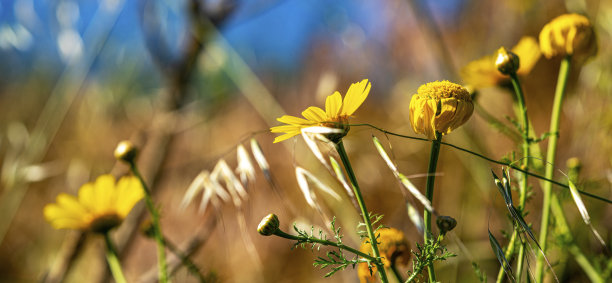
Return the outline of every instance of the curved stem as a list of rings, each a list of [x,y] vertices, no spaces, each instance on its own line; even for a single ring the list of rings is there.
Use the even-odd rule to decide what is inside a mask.
[[[152,219],[152,223],[154,231],[154,237],[156,241],[157,245],[158,263],[159,280],[164,283],[168,281],[167,268],[165,252],[165,244],[161,229],[159,212],[154,205],[150,191],[144,180],[139,172],[135,163],[133,162],[129,162],[130,168],[135,177],[137,177],[141,184],[145,193],[145,199],[146,205],[151,215]]]
[[[568,185],[556,181],[534,173],[527,170],[523,169],[519,166],[514,165],[510,163],[505,162],[496,160],[483,155],[461,147],[448,143],[444,142],[440,142],[440,144],[465,152],[480,158],[489,162],[505,166],[521,172],[526,174],[530,176],[550,183],[566,189],[570,189]],[[424,138],[416,137],[394,133],[375,126],[370,124],[350,124],[347,126],[367,126],[386,134],[399,137],[430,142],[430,140]],[[612,204],[612,200],[580,190],[578,190],[579,193],[585,196],[602,201],[607,203]]]
[[[356,177],[353,171],[349,160],[344,147],[342,140],[334,145],[336,145],[336,149],[342,161],[350,181],[362,215],[370,241],[372,249],[372,254],[376,259],[375,263],[376,263],[378,272],[380,275],[382,282],[386,283],[388,280],[384,267],[380,259],[380,254],[378,249],[377,240],[372,227],[368,211],[359,188]]]
[[[317,243],[323,245],[336,247],[350,252],[366,259],[374,263],[377,263],[378,258],[371,256],[353,248],[343,244],[339,244],[335,242],[324,240],[314,237],[305,237],[292,235],[285,232],[279,229],[277,229],[273,234],[277,236],[291,240],[299,241],[309,243]]]
[[[549,138],[546,161],[548,164],[545,171],[545,178],[549,179],[553,179],[554,171],[554,167],[559,136],[560,119],[565,89],[569,73],[571,60],[571,56],[567,55],[561,62],[558,79],[556,87],[549,132],[552,134]],[[546,182],[542,188],[543,192],[542,217],[541,221],[539,242],[543,251],[546,252],[550,213],[552,189],[551,191],[552,183]],[[542,254],[538,254],[536,265],[536,282],[542,282],[544,274],[543,270],[544,266],[544,259]]]
[[[402,276],[397,268],[397,266],[393,263],[391,263],[390,269],[391,269],[398,283],[399,282],[403,282]]]
[[[127,283],[120,264],[115,247],[112,241],[108,232],[104,233],[105,242],[107,247],[106,252],[106,256],[109,267],[114,278],[117,283]]]
[[[433,204],[433,198],[435,177],[435,173],[440,150],[440,144],[442,137],[441,133],[435,132],[436,138],[432,143],[426,185],[426,196],[429,201]],[[432,230],[431,216],[431,212],[426,209],[424,211],[424,244],[426,244],[433,239]],[[428,265],[429,282],[435,282],[436,280],[433,262]]]

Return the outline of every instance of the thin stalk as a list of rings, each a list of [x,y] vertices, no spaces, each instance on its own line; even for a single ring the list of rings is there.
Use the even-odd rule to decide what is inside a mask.
[[[169,250],[178,258],[179,258],[181,262],[189,271],[192,275],[198,278],[199,282],[207,282],[206,278],[202,274],[196,264],[191,260],[189,256],[184,254],[180,249],[166,239],[164,239],[164,241]]]
[[[165,244],[163,235],[161,231],[160,219],[159,212],[154,205],[152,198],[151,193],[149,189],[137,168],[136,164],[132,161],[133,162],[129,162],[130,168],[134,176],[138,178],[142,186],[145,193],[145,199],[146,205],[150,213],[152,218],[152,222],[154,233],[154,237],[157,244],[158,264],[159,280],[163,283],[168,282],[167,267],[165,252]]]
[[[308,243],[316,243],[327,246],[331,246],[336,247],[340,249],[345,250],[364,258],[374,263],[378,262],[379,258],[369,255],[351,247],[345,245],[330,241],[321,239],[314,237],[304,237],[292,235],[285,232],[279,229],[277,229],[273,234],[277,236],[291,240],[300,241]],[[377,266],[378,268],[378,263]]]
[[[127,283],[121,267],[120,261],[119,261],[115,247],[112,241],[108,232],[105,232],[104,236],[107,248],[106,251],[106,256],[109,267],[114,278],[117,283]]]
[[[440,142],[440,144],[465,152],[492,163],[501,165],[506,166],[513,169],[526,174],[530,176],[550,183],[566,189],[570,189],[568,185],[545,177],[529,171],[520,167],[507,162],[499,161],[494,159],[475,152],[452,144],[444,142]],[[370,124],[349,124],[348,126],[354,127],[355,126],[366,126],[374,129],[386,134],[399,137],[410,139],[430,142],[431,140],[424,138],[409,136],[391,132]],[[607,203],[612,204],[612,200],[581,190],[578,190],[579,193],[585,196],[602,201]]]
[[[391,270],[395,277],[398,283],[399,282],[403,282],[402,276],[401,275],[399,271],[394,263],[392,263],[390,267]]]
[[[548,143],[546,162],[545,179],[553,179],[554,171],[554,167],[559,136],[560,120],[561,113],[564,95],[570,68],[571,60],[571,56],[567,55],[561,62],[555,93],[549,132],[551,133]],[[546,252],[547,245],[547,241],[551,207],[552,184],[547,182],[542,186],[543,194],[542,216],[541,220],[539,242],[543,251]],[[536,282],[542,282],[544,274],[544,256],[540,253],[537,258],[536,263]],[[563,217],[562,212],[561,215],[556,215],[556,217]]]
[[[427,180],[426,181],[426,196],[429,201],[433,204],[433,199],[435,176],[440,149],[440,144],[442,137],[441,133],[435,132],[436,138],[432,143],[429,163]],[[427,244],[432,238],[433,240],[431,219],[432,217],[431,212],[426,209],[424,211],[424,244]],[[433,261],[428,267],[429,282],[435,282],[436,280]]]
[[[525,170],[529,168],[530,143],[529,138],[529,121],[523,92],[518,78],[515,72],[510,74],[511,81],[517,98],[517,103],[520,113],[521,133],[523,141],[522,144],[523,157],[522,162],[522,166]],[[528,174],[524,173],[519,184],[519,211],[522,215],[525,206],[528,186]],[[524,259],[525,246],[521,244],[518,251],[516,275],[517,282],[521,282]],[[506,258],[511,258],[514,253],[515,247],[515,242],[518,237],[519,229],[515,229],[505,253]],[[497,282],[502,282],[504,272],[503,268],[500,268],[498,273]]]
[[[342,161],[350,181],[362,215],[371,244],[373,257],[376,258],[375,262],[377,266],[378,273],[380,274],[381,280],[382,282],[387,283],[388,279],[384,267],[381,262],[377,243],[377,239],[372,228],[370,217],[358,185],[357,180],[345,150],[342,139],[336,144],[336,149]]]

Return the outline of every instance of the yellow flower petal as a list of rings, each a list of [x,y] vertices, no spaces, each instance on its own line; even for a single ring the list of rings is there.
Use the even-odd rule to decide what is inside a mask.
[[[300,134],[300,131],[295,131],[291,132],[287,132],[286,134],[276,137],[273,143],[276,143],[281,142],[299,134]]]
[[[368,96],[371,86],[371,85],[366,78],[360,82],[352,84],[349,89],[344,99],[340,115],[344,115],[349,116],[351,115],[358,109]]]
[[[311,106],[302,112],[302,114],[307,120],[317,122],[322,122],[330,120],[322,109],[318,107]]]
[[[121,218],[125,218],[128,214],[134,205],[144,197],[144,191],[139,180],[132,176],[127,176],[120,179],[117,184],[117,201],[116,205],[118,214]]]
[[[326,98],[326,102],[325,109],[327,116],[328,117],[337,117],[339,114],[342,107],[342,99],[341,94],[337,91],[331,95]]]
[[[102,175],[97,178],[94,184],[94,194],[96,198],[97,205],[92,208],[96,209],[95,213],[100,213],[110,210],[113,206],[113,201],[115,183],[115,179],[112,175],[106,174],[107,175]]]
[[[284,115],[276,120],[280,122],[292,125],[305,125],[312,124],[313,122],[300,118],[288,115]]]
[[[280,126],[277,126],[273,127],[270,129],[272,133],[279,133],[291,131],[299,131],[300,129],[300,127],[299,126],[291,125],[284,125]]]

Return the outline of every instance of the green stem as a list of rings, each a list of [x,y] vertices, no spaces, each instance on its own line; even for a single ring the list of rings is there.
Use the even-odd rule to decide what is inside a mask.
[[[165,252],[165,245],[163,236],[161,230],[159,211],[157,209],[154,205],[150,191],[144,180],[139,172],[135,163],[133,162],[129,162],[130,168],[134,176],[138,178],[142,186],[145,193],[145,199],[146,205],[151,215],[152,219],[152,223],[154,231],[154,237],[157,243],[158,263],[159,280],[163,283],[168,282],[167,267]]]
[[[183,265],[189,270],[191,274],[198,278],[199,282],[206,282],[207,280],[202,274],[197,266],[193,262],[188,255],[183,254],[183,252],[177,247],[166,239],[164,237],[164,242],[165,244],[168,248],[175,256],[181,260],[182,265]]]
[[[566,189],[569,189],[569,186],[567,185],[534,173],[513,164],[501,161],[496,160],[483,155],[461,147],[448,143],[444,142],[440,142],[440,144],[465,152],[480,158],[489,162],[505,166],[526,174],[530,176],[553,184]],[[424,138],[416,137],[394,133],[375,126],[370,124],[350,124],[347,126],[367,126],[389,135],[405,138],[430,142],[432,141]],[[579,193],[585,196],[602,201],[607,203],[612,204],[612,200],[596,195],[590,193],[582,190],[578,190]]]
[[[435,179],[435,175],[440,149],[440,144],[442,137],[441,133],[435,132],[436,138],[432,143],[429,163],[427,180],[426,181],[426,196],[429,201],[433,204],[434,185]],[[424,244],[426,245],[432,238],[433,240],[431,219],[432,217],[431,212],[426,209],[424,211]],[[436,280],[434,266],[433,261],[428,267],[429,282],[435,282]]]
[[[391,263],[390,269],[391,269],[398,283],[399,282],[403,282],[403,280],[401,275],[399,271],[394,263]]]
[[[521,122],[522,147],[523,153],[522,166],[525,170],[529,168],[529,123],[524,96],[521,86],[516,73],[511,73],[510,76],[515,92],[519,109]],[[522,215],[525,206],[528,186],[528,175],[524,172],[519,185],[519,211]],[[525,246],[521,244],[518,251],[516,275],[517,282],[521,282],[524,259]],[[515,242],[518,238],[519,229],[515,229],[507,248],[505,255],[508,259],[513,256],[515,248]],[[498,273],[497,282],[501,282],[503,279],[504,269],[501,267]]]
[[[571,56],[567,55],[561,62],[554,100],[549,131],[552,135],[549,137],[546,161],[547,163],[545,173],[545,178],[552,179],[554,174],[557,145],[559,137],[560,119],[564,95],[570,68]],[[543,251],[546,252],[550,213],[552,189],[552,183],[547,182],[542,186],[543,194],[543,200],[539,242]],[[539,252],[536,263],[536,282],[542,282],[544,274],[544,256]]]
[[[310,243],[316,243],[327,246],[331,246],[339,248],[350,252],[366,259],[378,265],[377,263],[379,258],[369,255],[353,248],[345,245],[330,241],[321,239],[314,237],[305,237],[292,235],[285,232],[279,229],[277,229],[273,234],[280,237],[301,242]]]
[[[127,283],[127,282],[122,271],[121,265],[117,255],[117,252],[108,232],[105,232],[104,236],[107,248],[106,251],[106,256],[109,267],[114,278],[117,283]]]
[[[342,139],[336,144],[336,149],[342,161],[350,181],[362,215],[370,241],[372,249],[372,254],[376,259],[375,263],[376,263],[378,272],[380,275],[382,282],[387,283],[388,279],[383,265],[381,261],[377,243],[377,239],[372,228],[370,217],[358,185],[356,177],[353,171],[349,160],[344,147]]]

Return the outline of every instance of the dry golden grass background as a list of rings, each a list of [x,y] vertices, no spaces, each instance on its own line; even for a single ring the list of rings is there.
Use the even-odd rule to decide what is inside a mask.
[[[284,231],[295,221],[319,227],[324,225],[318,213],[307,206],[295,180],[294,166],[298,164],[333,183],[299,138],[279,144],[272,144],[273,135],[264,131],[274,124],[257,107],[265,97],[250,101],[243,96],[244,89],[221,68],[213,68],[203,55],[189,84],[187,102],[176,113],[177,125],[160,131],[174,136],[155,182],[155,199],[162,212],[162,229],[170,241],[181,246],[202,229],[210,234],[202,248],[192,258],[204,272],[216,272],[221,282],[357,282],[356,271],[349,268],[326,280],[322,277],[327,271],[312,267],[312,260],[323,252],[291,248],[292,243],[284,239],[258,236],[256,229],[260,219],[269,213],[277,213]],[[605,1],[553,1],[545,3],[534,1],[467,1],[454,19],[435,18],[443,38],[438,38],[423,17],[404,1],[389,1],[379,17],[387,19],[390,31],[386,42],[366,41],[359,45],[336,44],[327,38],[314,38],[303,65],[290,75],[259,70],[256,77],[288,114],[295,115],[310,105],[323,106],[325,96],[336,90],[344,93],[351,83],[369,77],[373,90],[353,121],[373,124],[391,131],[414,136],[408,121],[408,101],[420,84],[435,80],[447,79],[461,83],[457,71],[468,62],[504,46],[514,45],[523,34],[536,36],[545,22],[569,9],[588,14],[595,23],[600,49],[598,55],[582,67],[573,68],[563,115],[557,167],[564,171],[567,158],[578,157],[583,163],[579,185],[583,190],[611,199],[612,163],[612,83],[612,51],[608,48],[612,42],[612,3]],[[143,87],[134,71],[121,70],[104,78],[91,78],[86,81],[71,104],[55,135],[47,137],[48,147],[40,162],[52,162],[46,169],[49,177],[20,186],[10,186],[5,178],[0,192],[5,199],[16,188],[28,188],[0,246],[0,282],[36,282],[42,279],[57,259],[61,246],[76,232],[56,231],[43,219],[42,208],[61,192],[75,193],[80,185],[103,173],[126,174],[128,169],[114,161],[112,153],[118,141],[129,138],[141,146],[150,142],[164,113],[161,97],[169,90],[161,74],[155,87]],[[489,245],[487,228],[506,244],[499,231],[511,229],[503,202],[493,183],[489,169],[500,170],[500,166],[444,146],[440,156],[434,203],[440,213],[457,218],[458,226],[446,241],[448,248],[458,256],[438,265],[438,279],[444,282],[473,282],[477,280],[467,255],[458,248],[453,238],[460,239],[491,280],[496,277],[499,265]],[[386,146],[391,143],[393,156],[403,174],[416,175],[426,172],[430,144],[426,142],[390,137],[367,127],[353,127],[344,141],[370,210],[385,215],[384,224],[402,230],[412,244],[423,241],[406,214],[405,201],[399,186],[373,146],[370,135],[375,134]],[[219,158],[225,158],[231,166],[236,166],[235,147],[252,133],[262,146],[278,186],[287,197],[280,199],[258,171],[258,181],[248,188],[249,199],[242,209],[253,246],[247,247],[237,220],[237,209],[229,202],[219,210],[209,209],[204,215],[197,212],[197,201],[182,211],[179,206],[187,187],[202,169],[211,170]],[[56,99],[49,95],[58,75],[39,70],[20,80],[6,83],[0,87],[0,151],[3,169],[23,165],[26,140],[9,140],[35,128],[43,108]],[[530,118],[538,135],[547,130],[559,61],[542,58],[528,77],[522,78]],[[519,147],[476,113],[467,123],[444,140],[498,160]],[[105,270],[102,240],[90,234],[67,276],[67,282],[99,282]],[[156,264],[155,242],[137,235],[122,263],[129,282],[135,282]],[[580,218],[578,211],[567,193],[561,193],[569,221],[580,248],[592,258],[601,257],[602,252]],[[348,200],[323,199],[323,207],[338,218],[347,243],[355,246],[359,243],[354,229],[360,218]],[[511,91],[499,88],[481,89],[476,102],[506,124],[505,116],[513,116]],[[612,207],[600,201],[584,198],[595,226],[610,244]],[[526,219],[539,232],[541,193],[538,181],[530,179],[533,190]],[[571,259],[560,277],[563,282],[586,282],[586,277]],[[176,276],[174,282],[194,282],[193,278],[182,268]],[[413,182],[419,188],[424,189],[425,177],[413,177]],[[262,265],[260,271],[249,249],[256,250]],[[445,47],[453,62],[443,56]],[[148,160],[138,161],[146,168]],[[17,153],[18,159],[6,158]]]

